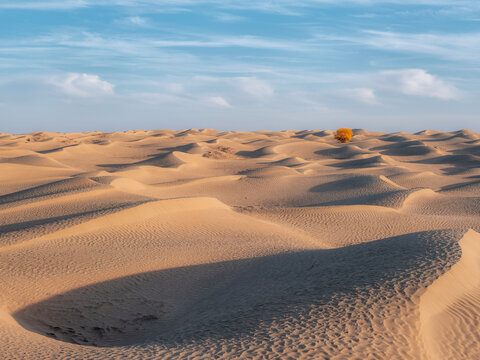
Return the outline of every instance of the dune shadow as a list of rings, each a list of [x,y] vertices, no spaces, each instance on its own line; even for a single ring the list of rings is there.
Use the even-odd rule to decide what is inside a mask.
[[[53,196],[70,193],[80,192],[95,188],[100,188],[101,185],[86,178],[82,177],[72,177],[74,178],[69,178],[52,182],[7,194],[0,196],[0,205],[8,204],[19,201],[30,200],[48,196]]]
[[[329,137],[333,137],[333,132],[331,131],[327,131],[323,130],[317,131],[306,130],[302,131],[299,131],[295,133],[296,134],[290,137],[295,138],[304,139],[308,137],[316,137],[321,138],[331,136]]]
[[[255,150],[250,151],[244,150],[236,152],[235,155],[241,156],[247,158],[258,158],[267,157],[273,155],[279,155],[278,153],[274,151],[275,146],[269,145],[268,145]]]
[[[371,157],[353,160],[344,161],[332,164],[328,164],[328,166],[346,169],[354,169],[363,168],[378,167],[390,165],[384,160],[386,159],[381,155]]]
[[[428,155],[436,153],[436,149],[432,147],[425,145],[423,142],[414,140],[407,140],[409,141],[396,142],[392,144],[384,145],[372,148],[371,150],[380,151],[381,154],[392,156],[421,156]]]
[[[66,145],[50,149],[41,151],[37,151],[38,153],[43,154],[47,154],[56,152],[70,147],[74,147],[80,145],[78,144],[68,144],[70,145]]]
[[[444,165],[449,166],[441,169],[444,173],[448,175],[452,175],[461,174],[470,170],[480,167],[480,156],[469,154],[456,154],[454,155],[446,155],[430,158],[419,160],[412,161],[411,163]]]
[[[408,136],[400,135],[393,133],[392,134],[382,135],[384,136],[379,136],[379,139],[383,141],[390,142],[400,143],[401,142],[410,141],[412,137]]]
[[[326,194],[325,200],[310,206],[367,205],[373,205],[399,207],[410,192],[410,190],[399,189],[384,180],[380,176],[359,175],[355,175],[341,179],[332,181],[317,185],[309,189],[309,192]],[[337,194],[334,198],[327,196],[333,193]]]
[[[459,167],[480,167],[480,157],[475,155],[467,154],[457,154],[455,155],[446,155],[425,159],[413,161],[417,163],[432,164],[448,164]]]
[[[125,202],[119,203],[112,206],[102,207],[92,210],[85,211],[64,215],[50,217],[4,225],[0,225],[0,248],[5,245],[3,241],[7,238],[15,238],[20,231],[22,234],[20,242],[27,238],[25,232],[28,232],[33,237],[37,237],[41,234],[47,233],[51,231],[69,226],[74,222],[75,223],[84,221],[98,217],[108,213],[120,211],[146,203],[148,200],[147,201]],[[10,241],[7,245],[11,245]]]
[[[179,166],[184,163],[184,162],[179,159],[171,152],[165,152],[165,153],[150,155],[149,159],[128,163],[102,164],[98,164],[95,166],[105,169],[121,170],[132,167],[139,166],[153,166],[165,168],[175,168]]]
[[[357,189],[361,189],[365,187],[373,184],[378,178],[374,176],[362,175],[354,175],[351,176],[317,185],[311,188],[309,191],[314,192],[332,192],[330,191],[340,192],[338,191],[344,192],[348,190]]]
[[[440,190],[441,191],[450,191],[461,190],[470,191],[474,189],[474,188],[479,189],[480,187],[480,180],[476,180],[472,181],[459,183],[443,186]]]
[[[396,208],[400,207],[405,199],[410,193],[410,191],[402,190],[398,190],[394,191],[388,191],[380,193],[368,194],[346,197],[339,199],[332,200],[328,201],[318,202],[311,205],[305,205],[302,207],[334,206],[361,205],[383,206],[386,207]]]
[[[202,153],[203,151],[200,146],[196,143],[189,143],[189,144],[173,146],[174,147],[168,147],[160,148],[157,150],[164,152],[171,152],[176,151],[188,153],[194,151],[192,152]]]
[[[431,135],[430,136],[426,138],[422,138],[422,141],[436,142],[443,141],[448,141],[456,139],[460,140],[464,139],[463,143],[464,142],[473,141],[477,140],[477,138],[471,134],[469,134],[469,131],[461,130],[453,132],[440,133]]]
[[[326,149],[318,150],[314,152],[315,154],[334,159],[343,160],[350,160],[357,161],[360,159],[355,159],[363,155],[368,155],[373,153],[369,150],[362,149],[354,145],[348,144],[347,145]]]
[[[471,155],[480,156],[480,145],[476,145],[474,146],[469,146],[461,149],[451,150],[452,154],[459,155]],[[476,141],[475,144],[477,143]]]
[[[351,311],[357,306],[361,306],[367,301],[373,304],[389,296],[414,292],[442,273],[459,258],[458,245],[453,239],[461,237],[461,231],[444,230],[408,234],[339,249],[302,251],[249,259],[191,266],[148,272],[124,277],[75,289],[31,305],[14,313],[13,317],[26,329],[62,341],[93,346],[110,347],[154,342],[167,346],[184,342],[237,338],[260,332],[274,322],[278,323],[285,319],[300,319],[306,311],[316,311],[332,320],[331,312]]]

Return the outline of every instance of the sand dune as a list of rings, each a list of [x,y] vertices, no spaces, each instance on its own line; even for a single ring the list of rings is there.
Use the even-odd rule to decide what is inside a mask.
[[[238,132],[222,132],[212,129],[192,129],[119,132],[0,134],[0,288],[0,358],[5,359],[339,359],[480,359],[480,264],[480,135],[468,129],[449,133],[429,130],[415,134],[401,133],[386,134],[356,129],[351,144],[338,144],[329,130]]]

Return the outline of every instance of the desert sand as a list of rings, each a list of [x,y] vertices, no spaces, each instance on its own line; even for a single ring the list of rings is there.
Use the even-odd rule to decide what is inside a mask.
[[[332,131],[228,132],[192,129],[183,131],[164,130],[119,132],[0,134],[0,359],[432,359],[480,359],[480,134],[467,130],[453,132],[385,133],[356,130],[350,144],[336,142]]]

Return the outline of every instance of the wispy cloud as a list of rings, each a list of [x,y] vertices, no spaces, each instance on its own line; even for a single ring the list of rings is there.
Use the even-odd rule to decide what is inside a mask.
[[[295,9],[323,6],[361,6],[370,7],[387,4],[402,5],[415,5],[443,7],[478,7],[478,3],[474,0],[457,0],[453,2],[450,0],[299,0],[294,2],[287,0],[278,0],[274,2],[266,0],[246,0],[242,1],[232,0],[225,0],[221,1],[217,0],[66,0],[62,1],[54,0],[49,1],[45,0],[36,1],[28,0],[3,0],[0,4],[0,8],[9,9],[30,9],[34,10],[71,9],[83,7],[113,6],[126,7],[135,7],[139,8],[144,7],[190,7],[206,5],[210,5],[228,9],[246,9],[271,12],[275,12],[285,14],[296,14]]]
[[[220,96],[213,96],[207,98],[207,102],[210,104],[224,108],[231,108],[232,106],[229,102],[222,97]]]
[[[51,1],[36,1],[14,0],[8,0],[0,2],[0,9],[12,9],[35,10],[67,10],[84,7],[90,6],[91,2],[84,0],[69,0],[57,1],[59,0]]]
[[[378,100],[374,89],[370,88],[351,88],[349,89],[344,89],[343,88],[342,93],[353,100],[372,105],[376,105],[379,104],[379,100]]]
[[[229,93],[237,97],[248,98],[247,102],[253,99],[261,101],[270,98],[274,95],[274,87],[267,81],[254,76],[230,77],[197,76],[192,79],[190,79],[190,84],[194,83],[196,88],[215,89],[220,89],[226,93]]]
[[[48,34],[30,38],[17,39],[5,42],[1,50],[6,52],[43,51],[56,51],[62,49],[74,49],[91,51],[98,55],[120,54],[133,56],[139,58],[154,60],[169,58],[174,62],[184,62],[191,59],[195,56],[191,52],[203,48],[239,48],[269,51],[273,50],[294,52],[307,51],[309,48],[300,43],[282,39],[278,39],[259,36],[234,35],[230,36],[221,36],[199,33],[195,34],[183,33],[176,35],[165,33],[161,34],[162,40],[158,40],[158,36],[145,36],[141,37],[124,34],[108,35],[86,31],[68,30],[53,32]],[[144,24],[142,19],[133,18],[134,23]]]
[[[465,33],[401,33],[370,30],[365,30],[354,36],[346,36],[326,35],[322,34],[316,35],[317,39],[330,41],[343,42],[360,45],[385,51],[391,51],[407,53],[414,53],[425,54],[452,60],[477,60],[480,55],[480,32]]]
[[[189,48],[212,48],[231,47],[250,48],[274,50],[299,51],[306,49],[304,47],[297,43],[280,39],[265,38],[256,36],[231,36],[227,37],[221,36],[213,36],[205,35],[200,38],[195,39],[179,40],[174,39],[170,40],[161,40],[152,42],[153,45],[159,47],[173,48],[178,47]]]
[[[82,97],[91,97],[101,95],[110,95],[114,93],[114,85],[106,81],[100,79],[98,75],[71,73],[64,76],[58,76],[50,78],[48,82],[56,87],[66,94],[68,95]]]
[[[210,15],[217,20],[221,22],[229,23],[238,22],[246,20],[247,19],[243,16],[225,12],[214,12],[210,14]]]
[[[147,18],[139,16],[132,16],[120,20],[119,23],[124,23],[122,24],[130,25],[147,28],[152,26],[150,22]]]
[[[270,97],[274,94],[274,89],[267,81],[259,79],[255,77],[236,77],[230,80],[232,82],[237,86],[244,92],[253,96],[257,98],[261,98]]]
[[[61,69],[70,69],[76,72],[94,73],[99,72],[113,74],[117,78],[123,78],[139,72],[150,72],[149,78],[161,77],[165,74],[194,76],[198,75],[235,76],[242,78],[253,78],[255,74],[271,72],[271,68],[289,60],[289,56],[296,56],[309,50],[300,43],[296,44],[292,41],[258,36],[221,36],[206,34],[186,34],[174,35],[167,32],[157,36],[122,33],[100,33],[70,29],[63,29],[55,32],[28,38],[11,39],[3,40],[0,49],[0,69],[14,69],[31,72],[54,73]],[[267,95],[271,92],[268,85],[261,81],[254,83],[255,79],[241,79],[236,81],[238,87],[242,86],[246,92],[262,91]],[[270,58],[272,51],[290,55],[277,56],[272,62],[267,58],[263,62],[258,55],[265,54]],[[229,51],[234,47],[239,51]],[[180,37],[186,40],[171,39]]]
[[[426,33],[416,34],[407,34],[387,32],[371,31],[366,31],[367,37],[365,43],[370,46],[378,48],[398,51],[420,53],[435,55],[451,59],[477,59],[480,54],[480,32],[474,33],[466,33],[456,34],[452,33],[440,34],[430,34]]]

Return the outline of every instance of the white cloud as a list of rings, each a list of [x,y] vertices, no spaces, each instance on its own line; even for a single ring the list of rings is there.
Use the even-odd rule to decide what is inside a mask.
[[[61,77],[52,77],[48,82],[55,86],[63,92],[69,95],[81,97],[89,97],[101,95],[108,95],[114,93],[114,85],[106,81],[100,79],[98,75],[83,74],[75,73],[70,73]]]
[[[374,89],[368,88],[351,88],[349,89],[344,89],[342,92],[349,97],[357,101],[358,101],[372,105],[379,104],[379,102],[376,96],[375,91]]]
[[[127,24],[136,26],[141,27],[150,27],[150,24],[147,18],[142,17],[138,16],[135,16],[131,17],[125,18],[123,22]]]
[[[255,97],[260,98],[271,97],[274,93],[273,88],[265,81],[259,79],[255,77],[236,77],[231,80],[238,86],[240,90]]]
[[[208,98],[207,97],[207,102],[214,105],[225,108],[229,108],[233,107],[228,103],[229,102],[222,97],[218,96],[213,96]]]
[[[448,84],[422,69],[406,69],[402,70],[393,70],[380,72],[380,85],[388,90],[401,92],[406,95],[416,96],[431,97],[446,100],[455,99],[459,97],[459,91],[455,86]]]

